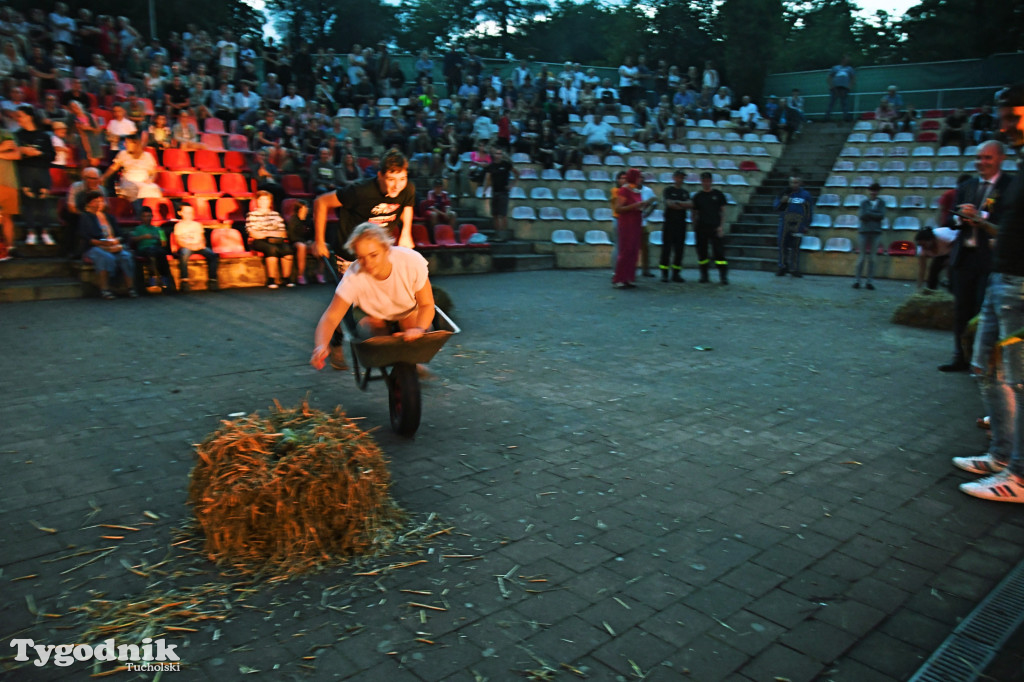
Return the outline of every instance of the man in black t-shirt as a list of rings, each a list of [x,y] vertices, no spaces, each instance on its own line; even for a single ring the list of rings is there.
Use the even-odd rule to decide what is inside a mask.
[[[664,208],[663,236],[660,262],[661,280],[668,283],[670,266],[672,271],[671,281],[676,282],[684,282],[681,272],[684,252],[687,221],[686,210],[693,207],[689,192],[682,185],[685,175],[684,170],[678,169],[673,173],[673,184],[666,187],[663,193]]]
[[[340,189],[320,195],[314,200],[314,222],[315,240],[313,252],[317,257],[327,256],[326,230],[327,214],[331,209],[339,209],[339,223],[335,245],[341,247],[356,226],[364,222],[371,222],[388,227],[398,246],[414,248],[411,232],[412,217],[415,200],[415,186],[408,182],[408,161],[400,152],[393,150],[384,155],[376,176],[359,181]]]
[[[180,75],[175,75],[170,85],[165,86],[164,91],[164,98],[168,116],[171,117],[176,117],[179,111],[189,107],[191,102],[191,96],[188,87],[183,83]]]
[[[391,150],[383,158],[376,176],[359,181],[335,191],[318,195],[314,201],[314,244],[311,252],[317,257],[328,257],[329,251],[326,240],[326,224],[329,211],[338,209],[339,222],[334,242],[336,253],[340,253],[348,238],[359,224],[369,222],[387,227],[399,246],[414,248],[411,231],[415,190],[415,186],[408,182],[408,162],[404,155],[396,150]],[[329,348],[330,365],[338,370],[348,369],[341,346],[342,336],[340,332],[335,332]],[[344,273],[349,261],[339,258],[339,269]]]
[[[496,146],[491,149],[492,162],[484,168],[484,176],[483,187],[486,194],[487,187],[491,187],[491,213],[497,241],[502,241],[508,239],[507,226],[507,219],[509,199],[509,190],[511,183],[518,179],[518,175],[511,161],[504,157],[504,151]]]
[[[723,233],[724,214],[727,203],[725,196],[721,191],[712,187],[712,173],[704,172],[700,177],[702,188],[692,196],[694,220],[696,236],[696,247],[701,275],[700,282],[705,283],[709,282],[708,272],[709,268],[708,245],[710,241],[714,259],[720,275],[720,283],[724,285],[728,284],[727,267],[722,239]]]

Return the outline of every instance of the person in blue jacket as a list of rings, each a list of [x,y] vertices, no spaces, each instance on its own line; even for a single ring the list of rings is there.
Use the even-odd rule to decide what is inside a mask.
[[[776,276],[790,274],[795,277],[802,277],[799,267],[799,253],[802,236],[807,230],[813,217],[813,197],[802,185],[802,178],[795,173],[789,179],[789,188],[777,197],[774,202],[774,209],[779,212],[778,239],[778,268]]]

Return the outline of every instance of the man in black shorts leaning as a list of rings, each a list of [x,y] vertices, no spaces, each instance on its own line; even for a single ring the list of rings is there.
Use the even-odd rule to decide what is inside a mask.
[[[484,178],[483,185],[485,192],[488,187],[492,188],[491,205],[491,212],[497,241],[504,241],[508,239],[507,219],[509,200],[509,191],[511,183],[518,179],[518,175],[511,161],[505,157],[502,149],[495,146],[491,150],[492,162],[484,168]]]
[[[314,201],[314,244],[311,252],[317,257],[327,257],[329,253],[326,231],[328,211],[338,209],[339,219],[338,228],[332,239],[343,272],[349,262],[340,256],[342,248],[357,225],[368,222],[380,225],[388,229],[400,247],[414,248],[411,231],[415,193],[415,186],[408,182],[408,161],[400,151],[390,150],[382,159],[376,176],[356,182],[346,187],[319,195]],[[347,369],[341,345],[341,334],[336,331],[330,345],[330,363],[334,369]]]

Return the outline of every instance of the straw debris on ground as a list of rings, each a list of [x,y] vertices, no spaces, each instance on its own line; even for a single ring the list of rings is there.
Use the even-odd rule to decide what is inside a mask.
[[[305,401],[296,408],[282,408],[278,402],[267,417],[255,414],[227,422],[196,447],[198,461],[191,475],[189,500],[205,540],[205,550],[211,561],[249,571],[290,575],[314,570],[333,559],[382,551],[398,532],[406,515],[389,497],[390,475],[384,454],[368,432],[362,430],[337,407],[331,415],[311,408]]]
[[[942,330],[953,330],[953,296],[944,290],[934,290],[927,293],[920,291],[913,294],[894,311],[892,318],[892,322],[909,326]]]

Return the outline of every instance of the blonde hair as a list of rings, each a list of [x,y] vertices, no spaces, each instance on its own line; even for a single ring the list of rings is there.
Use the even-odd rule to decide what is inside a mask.
[[[382,226],[375,223],[365,222],[356,227],[344,245],[344,249],[354,254],[354,245],[359,241],[366,239],[372,239],[387,247],[394,245],[394,239],[388,230]]]

